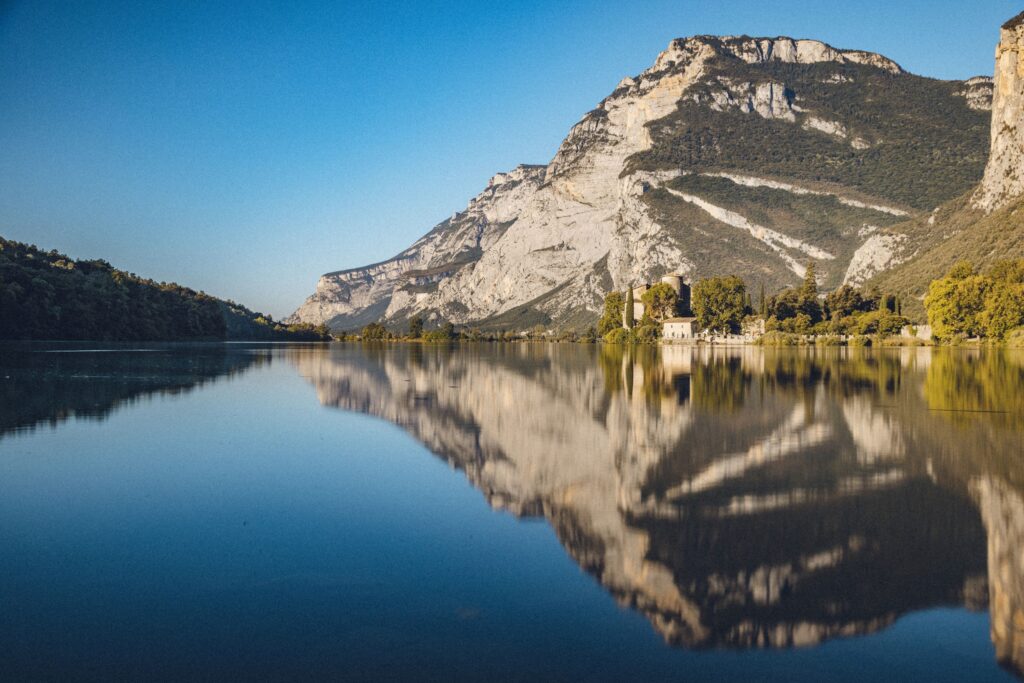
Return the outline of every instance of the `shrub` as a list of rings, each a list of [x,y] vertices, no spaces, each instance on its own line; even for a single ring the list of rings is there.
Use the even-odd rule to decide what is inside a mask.
[[[631,343],[632,337],[629,331],[624,328],[619,327],[611,330],[604,337],[604,342],[611,344],[626,344]]]
[[[755,344],[763,346],[800,346],[808,344],[803,336],[788,332],[774,330],[767,332],[756,340]]]

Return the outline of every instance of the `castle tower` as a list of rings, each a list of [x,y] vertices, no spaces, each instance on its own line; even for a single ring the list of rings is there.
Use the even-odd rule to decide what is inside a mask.
[[[672,287],[677,296],[676,315],[689,315],[690,311],[691,298],[690,286],[686,283],[682,274],[676,273],[672,273],[662,277],[661,282],[667,284]]]

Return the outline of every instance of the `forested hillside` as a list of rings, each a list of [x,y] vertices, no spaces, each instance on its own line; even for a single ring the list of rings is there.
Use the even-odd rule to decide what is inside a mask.
[[[115,268],[104,260],[75,260],[54,250],[45,252],[33,246],[0,238],[0,339],[13,340],[28,339],[130,341],[247,339],[252,340],[317,340],[326,338],[326,330],[309,325],[284,326],[233,302],[225,301],[174,283],[159,283]]]

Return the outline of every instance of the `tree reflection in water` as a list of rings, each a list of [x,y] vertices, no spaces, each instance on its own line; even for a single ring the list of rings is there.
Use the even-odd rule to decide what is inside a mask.
[[[217,343],[175,344],[146,343],[134,344],[33,344],[5,343],[0,345],[0,436],[6,433],[30,431],[41,425],[54,426],[72,417],[103,420],[118,409],[149,396],[184,393],[224,377],[230,377],[271,362],[271,354],[267,347]]]

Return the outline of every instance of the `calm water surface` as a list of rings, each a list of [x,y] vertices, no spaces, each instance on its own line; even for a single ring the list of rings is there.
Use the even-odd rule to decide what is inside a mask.
[[[0,680],[356,679],[361,680],[1015,680],[1024,658],[1024,354],[943,350],[836,351],[666,348],[631,351],[576,345],[365,346],[311,345],[0,346]]]

